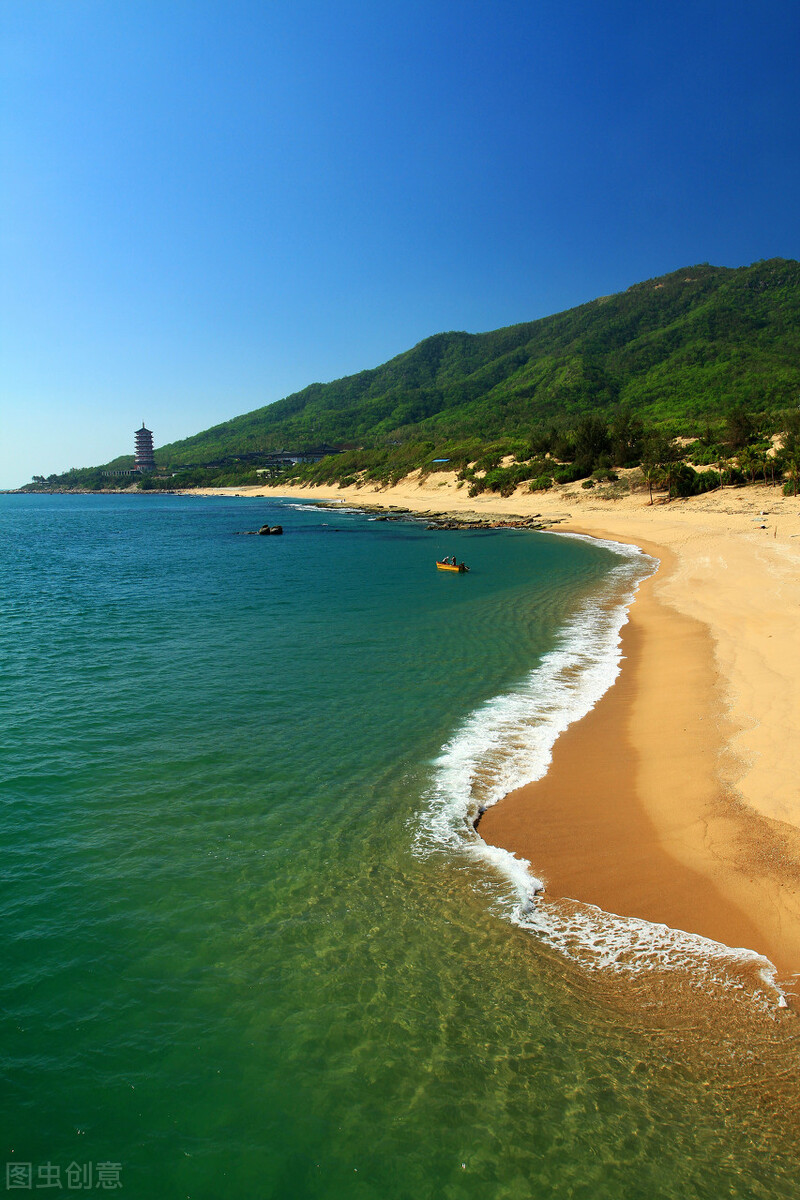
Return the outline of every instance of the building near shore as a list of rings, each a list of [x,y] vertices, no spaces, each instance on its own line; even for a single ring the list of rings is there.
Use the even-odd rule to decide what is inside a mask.
[[[263,467],[257,469],[257,474],[262,475],[271,474],[280,469],[307,463],[317,463],[326,457],[341,453],[339,449],[325,445],[316,449],[297,451],[277,451],[260,456],[260,460],[264,463]]]
[[[154,471],[156,466],[154,456],[152,431],[148,430],[143,422],[142,427],[135,432],[135,450],[134,467],[137,472]]]

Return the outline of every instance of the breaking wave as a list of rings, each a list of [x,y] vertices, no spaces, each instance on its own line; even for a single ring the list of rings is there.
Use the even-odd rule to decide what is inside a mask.
[[[448,848],[488,868],[508,885],[495,898],[496,911],[583,967],[635,974],[651,970],[701,970],[706,983],[729,981],[732,974],[755,995],[760,989],[769,1006],[786,1003],[775,981],[775,968],[765,957],[744,948],[733,949],[703,937],[641,919],[617,916],[591,905],[569,900],[539,900],[546,887],[527,860],[483,841],[474,828],[482,812],[516,788],[542,778],[548,770],[557,738],[592,709],[618,677],[622,660],[621,631],[639,584],[656,570],[658,561],[635,547],[608,541],[598,542],[619,557],[599,592],[586,599],[564,627],[556,645],[517,686],[477,707],[445,745],[435,762],[433,777],[415,833],[415,846],[421,854]],[[578,534],[560,534],[564,537],[581,538]]]

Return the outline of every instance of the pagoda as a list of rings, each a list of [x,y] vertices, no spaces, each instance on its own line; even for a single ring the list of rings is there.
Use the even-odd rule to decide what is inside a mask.
[[[140,472],[153,471],[156,467],[153,448],[153,436],[152,431],[148,430],[143,422],[142,427],[135,432],[135,457],[134,464],[135,470]]]

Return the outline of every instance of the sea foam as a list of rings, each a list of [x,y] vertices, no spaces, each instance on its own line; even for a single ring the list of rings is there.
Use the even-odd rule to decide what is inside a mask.
[[[549,767],[555,742],[567,727],[587,714],[616,680],[621,663],[620,632],[627,619],[627,610],[641,581],[654,571],[658,562],[637,548],[610,542],[598,543],[615,552],[619,560],[606,577],[601,589],[582,603],[563,628],[556,645],[517,686],[477,707],[447,743],[434,765],[434,779],[419,833],[420,841],[452,846],[461,844],[465,827],[471,827],[480,813],[515,788],[543,777]]]
[[[546,885],[535,873],[537,865],[482,840],[474,827],[481,813],[514,789],[544,777],[550,765],[555,742],[566,729],[589,712],[618,677],[621,665],[621,632],[628,619],[629,608],[642,581],[654,572],[659,562],[636,547],[609,541],[598,541],[619,558],[598,592],[583,602],[564,627],[556,645],[518,685],[478,706],[445,745],[433,765],[433,776],[415,832],[415,845],[422,854],[446,848],[490,868],[506,885],[493,899],[498,914],[527,930],[582,967],[635,974],[656,969],[701,972],[706,983],[721,983],[746,976],[750,992],[764,988],[763,1000],[771,1007],[782,999],[773,964],[752,950],[731,947],[663,925],[606,912],[593,905],[567,900],[541,902],[537,898]],[[579,539],[582,535],[565,533],[559,536]]]

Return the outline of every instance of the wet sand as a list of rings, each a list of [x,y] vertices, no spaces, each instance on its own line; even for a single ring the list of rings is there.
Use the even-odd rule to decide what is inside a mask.
[[[676,566],[673,554],[649,543],[643,548],[662,559],[660,572],[643,583],[622,633],[623,666],[619,678],[592,712],[567,730],[556,745],[550,770],[544,779],[513,792],[483,815],[479,831],[486,840],[528,858],[548,884],[548,894],[592,903],[610,912],[656,921],[733,946],[757,950],[775,963],[782,978],[800,970],[800,911],[798,886],[800,839],[790,827],[776,830],[749,812],[721,779],[730,730],[708,627],[661,603],[657,591]],[[773,862],[765,851],[776,846],[783,853]],[[785,839],[794,844],[795,855],[786,853]]]
[[[568,896],[626,916],[638,916],[763,953],[776,965],[783,980],[800,971],[800,688],[797,683],[800,639],[800,502],[767,488],[728,489],[684,502],[648,504],[641,492],[613,501],[572,488],[550,493],[468,497],[452,478],[404,481],[397,488],[263,489],[262,494],[407,507],[422,514],[475,512],[484,517],[534,516],[559,522],[556,527],[636,544],[662,561],[659,571],[642,585],[623,633],[625,659],[620,677],[595,709],[559,739],[548,776],[511,794],[483,816],[479,831],[487,840],[524,856],[547,882],[550,897]]]
[[[674,846],[695,818],[687,797],[681,795],[678,779],[669,835],[658,828],[638,798],[641,756],[630,735],[640,697],[643,639],[647,636],[636,619],[623,629],[622,648],[625,659],[621,675],[592,712],[565,732],[555,746],[552,765],[544,779],[516,790],[483,814],[479,832],[487,841],[531,860],[534,872],[546,881],[548,898],[567,897],[596,905],[607,911],[659,922],[733,946],[759,949],[785,973],[796,963],[768,928],[763,933],[754,918],[721,893],[708,875],[691,867],[691,847]],[[674,761],[668,770],[672,779],[683,770],[696,770],[690,759],[699,752],[715,756],[718,728],[709,709],[711,687],[699,687],[691,695],[691,706],[668,719]],[[687,628],[682,652],[707,657],[702,629]],[[700,735],[687,733],[693,723],[705,723]],[[697,788],[693,787],[691,801],[697,801]],[[664,842],[673,842],[671,854]]]

